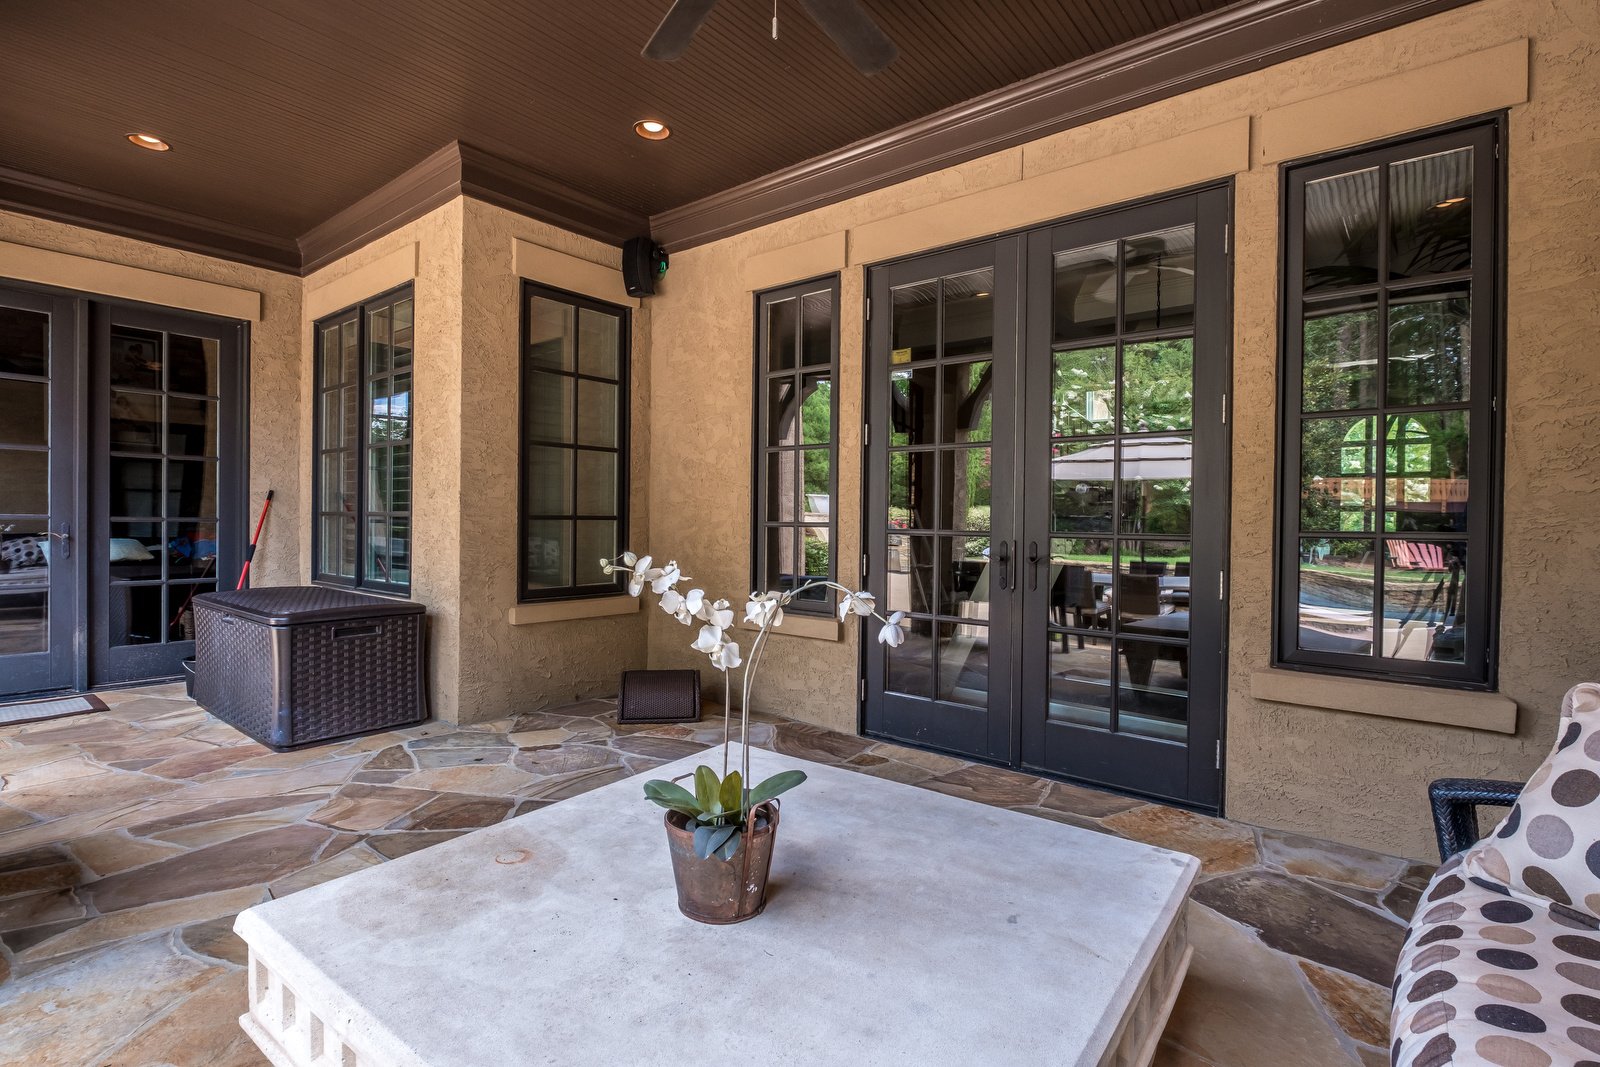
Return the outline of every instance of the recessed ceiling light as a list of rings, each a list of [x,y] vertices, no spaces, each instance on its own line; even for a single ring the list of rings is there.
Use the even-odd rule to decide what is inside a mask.
[[[128,134],[127,138],[132,144],[148,150],[162,152],[169,151],[171,147],[168,142],[152,134],[135,132]]]
[[[634,130],[641,137],[653,140],[663,140],[670,136],[670,130],[664,122],[652,119],[644,119],[635,123]]]
[[[1465,202],[1468,198],[1464,196],[1457,196],[1438,202],[1434,206],[1441,209],[1446,208]]]

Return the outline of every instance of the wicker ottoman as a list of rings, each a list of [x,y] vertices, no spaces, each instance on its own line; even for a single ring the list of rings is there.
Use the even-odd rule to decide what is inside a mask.
[[[200,706],[261,743],[279,751],[424,721],[427,715],[423,668],[425,625],[422,605],[319,587],[268,587],[202,595],[195,598],[196,662],[195,699]]]

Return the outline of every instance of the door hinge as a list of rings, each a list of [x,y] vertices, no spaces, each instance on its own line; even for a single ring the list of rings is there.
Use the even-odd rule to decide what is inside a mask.
[[[872,298],[868,296],[865,300],[865,318],[870,321],[872,314]]]
[[[1231,244],[1231,224],[1225,222],[1224,229],[1224,234],[1223,251],[1225,255],[1230,252]]]
[[[1224,426],[1228,421],[1228,397],[1226,393],[1223,393],[1221,399],[1221,421]]]
[[[1220,770],[1222,755],[1222,743],[1220,739],[1216,742],[1215,757],[1215,769]]]
[[[1218,593],[1219,601],[1225,600],[1225,574],[1219,572]]]
[[[860,578],[864,582],[868,573],[869,556],[864,553],[861,558]]]
[[[864,423],[863,428],[863,447],[870,447],[871,429],[870,423]]]
[[[867,680],[863,677],[860,681],[859,689],[861,702],[864,703],[867,698]]]

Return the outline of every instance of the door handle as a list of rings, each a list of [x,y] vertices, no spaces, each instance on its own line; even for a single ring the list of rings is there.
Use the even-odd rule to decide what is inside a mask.
[[[1037,541],[1030,541],[1028,560],[1030,567],[1030,590],[1038,590],[1038,566],[1040,558]]]
[[[50,536],[60,541],[60,552],[62,560],[71,559],[71,528],[69,523],[61,522],[56,531],[51,531]]]
[[[1000,541],[995,552],[995,557],[1000,569],[998,588],[1003,591],[1011,588],[1011,555],[1009,541]]]

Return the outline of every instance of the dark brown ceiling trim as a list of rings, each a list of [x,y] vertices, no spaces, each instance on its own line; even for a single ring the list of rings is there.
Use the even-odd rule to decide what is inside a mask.
[[[1056,69],[720,193],[650,217],[652,237],[672,250],[681,250],[749,230],[1170,97],[1464,5],[1474,0],[1249,0]]]
[[[308,274],[464,194],[613,245],[648,232],[648,221],[642,214],[620,211],[587,194],[566,187],[478,149],[454,141],[294,241],[0,166],[0,208],[260,267],[295,274]]]
[[[0,208],[33,216],[282,272],[300,273],[300,253],[294,242],[219,221],[136,201],[117,195],[0,166]]]
[[[609,244],[619,245],[629,238],[649,234],[649,219],[641,213],[622,210],[594,197],[533,173],[522,167],[467,145],[461,145],[461,191],[467,195]]]
[[[620,211],[589,195],[533,173],[520,166],[469,145],[451,142],[396,178],[303,235],[299,240],[304,272],[308,274],[451,201],[458,195],[467,195],[610,244],[620,244],[629,237],[648,233],[648,221],[644,215]]]
[[[308,274],[449,202],[461,192],[461,147],[459,142],[452,142],[432,153],[397,177],[339,212],[300,237],[301,273]]]

